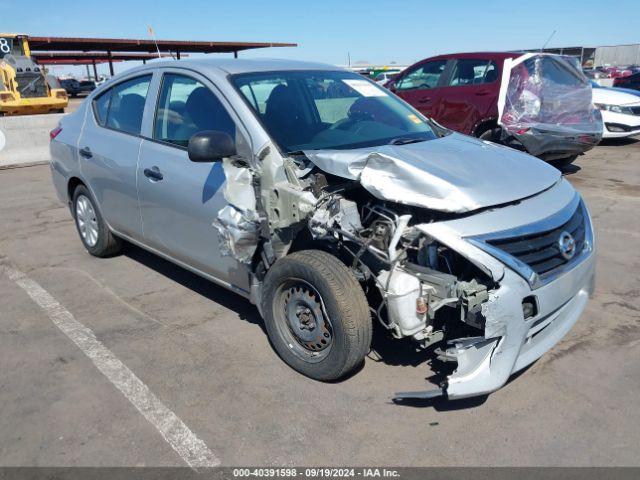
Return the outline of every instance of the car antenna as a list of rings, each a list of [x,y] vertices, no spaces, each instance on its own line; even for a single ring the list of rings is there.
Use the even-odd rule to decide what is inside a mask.
[[[160,59],[162,58],[157,41],[155,37],[154,31],[152,27],[148,25],[148,33],[152,40],[153,40],[157,50],[158,58]],[[176,59],[170,49],[168,52],[173,60],[177,60]]]
[[[553,30],[553,31],[541,48],[540,51],[541,52],[543,51],[553,37],[556,33],[556,30]]]

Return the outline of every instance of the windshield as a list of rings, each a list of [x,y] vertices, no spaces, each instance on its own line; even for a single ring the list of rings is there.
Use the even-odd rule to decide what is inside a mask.
[[[436,138],[435,134],[419,113],[384,89],[354,73],[338,71],[284,71],[280,72],[264,72],[236,75],[232,77],[232,81],[246,99],[270,135],[285,152],[326,149],[345,149],[423,141]]]

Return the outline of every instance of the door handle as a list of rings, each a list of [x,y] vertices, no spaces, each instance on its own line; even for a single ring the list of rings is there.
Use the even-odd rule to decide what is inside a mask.
[[[148,178],[153,181],[159,181],[163,179],[163,174],[162,174],[157,166],[152,166],[154,167],[144,169],[143,174]]]
[[[424,97],[420,99],[419,98],[419,103],[426,103],[431,102],[432,98],[430,97]]]
[[[488,95],[490,92],[491,91],[483,90],[475,93],[476,96],[481,96]]]
[[[90,148],[89,147],[85,147],[79,150],[79,154],[83,157],[87,159],[92,158],[92,156],[93,156]]]

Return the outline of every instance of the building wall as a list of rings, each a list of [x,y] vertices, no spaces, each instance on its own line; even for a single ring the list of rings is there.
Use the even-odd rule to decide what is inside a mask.
[[[640,65],[640,44],[635,44],[631,45],[609,46],[596,47],[594,66],[611,65]]]

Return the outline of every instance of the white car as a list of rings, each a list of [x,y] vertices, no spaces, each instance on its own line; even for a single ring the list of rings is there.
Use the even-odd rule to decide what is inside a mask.
[[[597,108],[601,111],[603,123],[603,138],[619,138],[640,135],[640,96],[619,89],[602,87],[592,82],[593,90],[593,102]]]
[[[379,73],[372,79],[377,83],[377,84],[383,86],[388,82],[396,77],[401,72],[399,71],[384,71]]]

